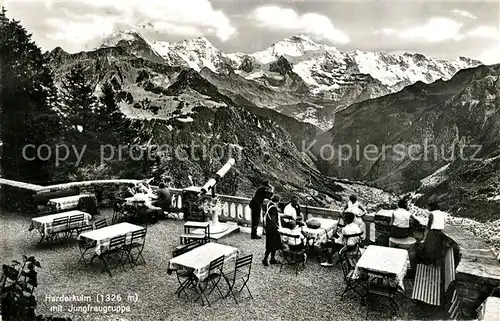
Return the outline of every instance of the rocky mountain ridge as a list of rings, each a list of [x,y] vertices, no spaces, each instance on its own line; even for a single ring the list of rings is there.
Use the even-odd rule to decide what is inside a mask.
[[[357,51],[342,53],[334,47],[316,43],[306,36],[294,36],[275,43],[267,49],[253,53],[224,53],[203,37],[188,39],[173,43],[162,41],[148,41],[136,31],[127,30],[115,33],[104,41],[103,47],[123,47],[138,57],[157,62],[160,56],[166,64],[191,68],[199,72],[207,68],[218,76],[219,83],[231,97],[241,96],[260,108],[270,108],[299,120],[310,123],[324,130],[329,129],[333,124],[335,110],[346,108],[353,103],[382,96],[399,90],[419,80],[428,83],[440,79],[449,79],[460,69],[477,66],[481,62],[461,57],[453,61],[431,58],[418,54],[377,53]],[[256,85],[249,87],[260,88],[273,94],[261,95],[261,90],[252,91],[248,89],[233,88],[234,74]]]
[[[419,82],[405,88],[399,92],[375,99],[358,103],[336,114],[336,124],[332,129],[317,136],[313,154],[318,156],[317,166],[327,175],[365,181],[377,187],[398,193],[416,190],[420,195],[417,204],[424,206],[430,200],[437,200],[441,206],[455,215],[476,218],[482,221],[498,218],[500,163],[500,77],[500,65],[491,65],[461,70],[448,81],[440,80],[430,84]]]

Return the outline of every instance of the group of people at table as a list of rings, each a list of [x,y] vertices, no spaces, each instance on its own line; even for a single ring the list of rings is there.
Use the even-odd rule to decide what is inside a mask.
[[[138,183],[132,183],[120,186],[116,194],[116,198],[125,201],[125,204],[136,206],[145,216],[146,220],[154,222],[164,217],[164,213],[170,211],[172,203],[172,197],[166,183],[161,182],[158,189],[154,192],[149,184],[150,180],[145,180]]]
[[[265,228],[266,240],[266,247],[262,263],[266,266],[279,263],[275,257],[276,253],[284,244],[281,232],[284,228],[292,231],[298,231],[300,237],[285,245],[294,248],[299,249],[306,246],[307,239],[297,227],[320,228],[319,224],[315,218],[306,221],[300,211],[300,207],[297,196],[292,196],[290,202],[285,205],[283,211],[279,211],[280,196],[274,193],[274,187],[266,180],[256,191],[250,203],[252,223],[251,239],[261,239],[257,234],[257,228],[260,222],[262,208],[265,200],[268,199],[263,220]],[[326,261],[320,264],[325,267],[333,266],[333,253],[338,252],[342,247],[348,253],[358,253],[358,249],[366,238],[366,226],[362,217],[368,213],[365,207],[360,203],[355,195],[351,195],[344,208],[333,235],[333,239],[327,234],[326,241],[321,244],[322,253],[326,256]],[[439,265],[443,258],[442,245],[444,241],[443,230],[446,213],[440,211],[436,203],[429,203],[430,212],[420,255],[425,264]],[[419,224],[420,222],[409,210],[407,199],[401,199],[398,203],[398,208],[392,211],[391,220],[391,237],[402,239],[410,236],[410,222],[413,220]]]

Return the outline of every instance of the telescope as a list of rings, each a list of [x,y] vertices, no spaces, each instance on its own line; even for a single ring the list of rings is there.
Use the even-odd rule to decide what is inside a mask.
[[[212,192],[212,197],[215,197],[215,187],[218,182],[223,178],[232,167],[235,163],[235,159],[234,158],[230,158],[222,168],[211,178],[209,180],[201,189],[200,196],[207,194],[209,190],[210,191]]]
[[[204,201],[206,200],[206,196],[210,191],[211,193],[210,197],[215,198],[215,190],[216,186],[223,178],[235,163],[235,158],[230,158],[205,184],[201,187],[193,186],[183,189],[182,194],[182,202],[183,206],[184,220],[205,222],[208,218],[202,209]],[[214,217],[211,233],[216,230],[219,226],[217,217]]]

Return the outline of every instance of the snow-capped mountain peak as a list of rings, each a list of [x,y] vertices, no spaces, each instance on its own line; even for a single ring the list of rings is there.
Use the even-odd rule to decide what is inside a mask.
[[[153,43],[153,47],[163,56],[167,57],[173,53],[179,56],[186,64],[188,66],[198,71],[205,67],[210,69],[215,72],[221,71],[224,67],[223,65],[228,62],[219,49],[214,46],[206,37],[198,37],[196,38],[186,39],[176,42],[171,43],[169,42],[157,41]]]

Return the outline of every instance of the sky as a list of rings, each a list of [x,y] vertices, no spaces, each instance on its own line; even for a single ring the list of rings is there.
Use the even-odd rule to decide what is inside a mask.
[[[453,59],[462,56],[477,59],[486,64],[500,63],[500,0],[479,1],[471,0],[462,2],[447,0],[440,1],[390,0],[276,0],[272,1],[262,0],[91,0],[66,1],[54,0],[0,0],[6,7],[8,16],[17,20],[31,33],[37,44],[45,50],[50,50],[58,46],[69,52],[75,52],[97,48],[109,34],[120,30],[135,29],[151,40],[176,41],[193,37],[204,36],[223,52],[253,52],[265,49],[281,39],[300,34],[306,35],[318,42],[337,47],[341,51],[359,50],[370,51],[417,52],[434,57]]]

